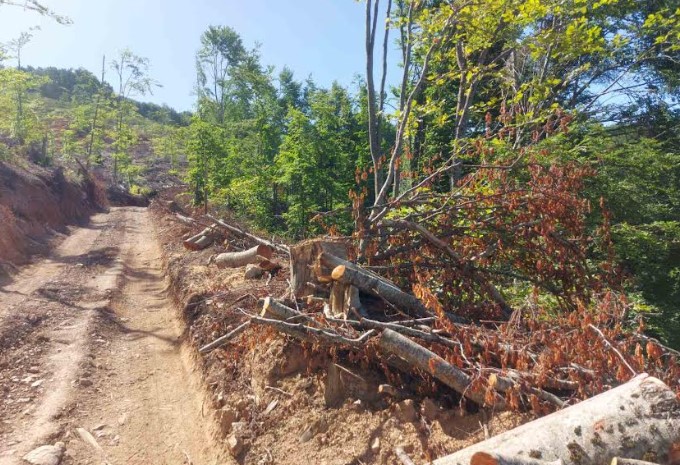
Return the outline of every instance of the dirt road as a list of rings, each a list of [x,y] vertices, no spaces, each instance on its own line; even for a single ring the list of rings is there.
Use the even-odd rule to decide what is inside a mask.
[[[25,453],[40,445],[63,441],[67,449],[62,464],[203,464],[226,463],[211,438],[208,419],[202,417],[202,394],[180,342],[180,326],[167,290],[161,266],[160,251],[147,210],[141,208],[113,208],[110,213],[96,215],[88,226],[74,229],[49,258],[26,268],[7,285],[0,287],[0,465],[19,464]]]

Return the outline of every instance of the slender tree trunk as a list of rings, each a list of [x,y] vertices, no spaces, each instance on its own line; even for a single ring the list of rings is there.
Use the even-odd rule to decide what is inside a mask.
[[[374,77],[374,55],[375,35],[377,23],[377,16],[379,4],[379,0],[367,0],[366,5],[366,62],[367,84],[368,114],[368,125],[369,143],[374,172],[374,192],[377,198],[382,182],[380,173],[381,155],[380,151],[379,128],[379,123],[377,111],[375,86]]]
[[[104,90],[105,68],[105,54],[102,59],[102,71],[100,85],[100,90],[97,96],[95,104],[95,108],[91,128],[90,139],[88,144],[86,165],[89,170],[90,167],[91,159],[93,150],[95,134],[97,129],[97,123],[100,104],[101,94]]]

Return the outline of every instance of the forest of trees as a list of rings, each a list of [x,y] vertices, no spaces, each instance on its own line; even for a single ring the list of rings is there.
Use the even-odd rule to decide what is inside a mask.
[[[678,347],[680,330],[680,110],[680,6],[673,0],[487,0],[483,1],[399,0],[366,0],[366,70],[349,89],[336,82],[326,89],[311,78],[299,79],[289,68],[274,69],[229,26],[213,26],[204,32],[196,56],[196,107],[192,115],[133,100],[148,94],[157,83],[150,77],[148,61],[127,50],[103,65],[104,79],[84,70],[33,69],[21,64],[21,50],[30,42],[31,32],[6,45],[0,77],[0,157],[16,153],[40,163],[71,156],[89,164],[109,163],[112,178],[133,186],[142,169],[129,155],[140,139],[150,140],[156,155],[189,162],[185,177],[196,206],[228,208],[261,229],[298,240],[325,232],[357,237],[361,261],[387,269],[396,281],[408,280],[421,298],[435,306],[478,309],[489,301],[491,313],[528,302],[567,311],[599,304],[616,294],[622,324],[636,325],[636,314],[649,314],[656,334]],[[387,63],[389,48],[399,48],[400,63]]]

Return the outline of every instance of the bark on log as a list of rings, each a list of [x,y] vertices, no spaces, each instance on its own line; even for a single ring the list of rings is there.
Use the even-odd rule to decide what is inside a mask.
[[[183,242],[184,247],[190,250],[195,251],[202,250],[206,248],[212,244],[214,240],[215,236],[215,232],[212,227],[208,227],[203,230],[199,233],[187,239]]]
[[[432,313],[415,297],[402,291],[393,283],[375,274],[361,268],[347,261],[323,252],[319,257],[320,264],[336,265],[331,274],[333,279],[349,285],[353,285],[365,292],[374,293],[404,312],[415,317],[423,317],[432,316]]]
[[[214,261],[218,268],[233,268],[247,265],[248,264],[256,264],[271,258],[273,252],[270,247],[263,245],[259,245],[250,249],[239,252],[226,252],[215,256]]]
[[[307,285],[308,281],[317,284],[320,276],[329,275],[334,267],[326,267],[318,266],[316,260],[319,254],[324,252],[345,258],[349,257],[347,241],[327,238],[321,239],[314,239],[302,242],[290,248],[291,262],[291,290],[296,298],[315,292],[314,288]]]
[[[181,213],[175,213],[175,217],[181,222],[188,226],[195,226],[197,223],[194,219],[180,214]]]
[[[470,465],[561,465],[564,463],[560,459],[553,461],[547,461],[529,457],[508,456],[496,453],[478,452],[473,455],[470,461]]]
[[[435,461],[433,465],[468,465],[472,456],[478,452],[490,452],[519,457],[537,457],[543,460],[551,461],[562,459],[565,465],[599,465],[610,462],[613,457],[625,454],[630,458],[657,457],[659,463],[667,463],[672,445],[680,442],[680,402],[673,391],[658,379],[642,374],[622,385],[570,407],[521,426]]]
[[[392,330],[386,328],[382,333],[379,342],[379,348],[386,353],[396,355],[413,367],[428,373],[463,396],[481,405],[485,404],[485,393],[471,389],[471,378],[465,373],[447,362],[441,357],[433,352]],[[501,409],[505,408],[505,400],[496,394],[494,406]]]
[[[311,327],[298,323],[291,323],[274,319],[252,316],[250,319],[251,323],[265,325],[272,327],[281,332],[302,341],[318,343],[326,346],[335,347],[338,345],[342,345],[354,348],[364,348],[367,340],[375,334],[375,330],[371,330],[354,339],[347,338],[329,330]]]
[[[214,241],[213,237],[204,235],[200,235],[198,236],[194,236],[185,240],[183,244],[186,249],[193,251],[197,251],[202,250],[210,246]]]
[[[614,457],[609,465],[658,465],[654,462],[652,462],[641,460],[632,459],[620,457]]]
[[[329,300],[330,311],[330,315],[334,318],[338,318],[347,317],[347,313],[344,313],[345,300],[345,296],[347,285],[339,282],[333,282],[331,285],[331,292]]]
[[[234,226],[228,224],[208,214],[206,217],[213,221],[217,225],[230,232],[238,235],[244,237],[248,238],[258,244],[266,246],[279,252],[289,254],[290,252],[288,247],[282,244],[276,244],[267,240],[254,235]]]
[[[301,317],[305,315],[297,310],[289,307],[271,297],[268,297],[264,299],[260,316],[264,318],[282,320],[287,320]]]

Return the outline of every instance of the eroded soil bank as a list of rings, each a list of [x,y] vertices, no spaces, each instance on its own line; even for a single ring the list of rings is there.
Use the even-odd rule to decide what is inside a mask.
[[[0,280],[15,272],[18,266],[26,263],[32,254],[49,254],[49,246],[44,239],[48,236],[54,236],[66,232],[66,226],[70,224],[83,224],[93,212],[105,208],[107,202],[102,188],[91,177],[82,181],[68,178],[62,168],[47,169],[32,165],[30,171],[0,161]]]

